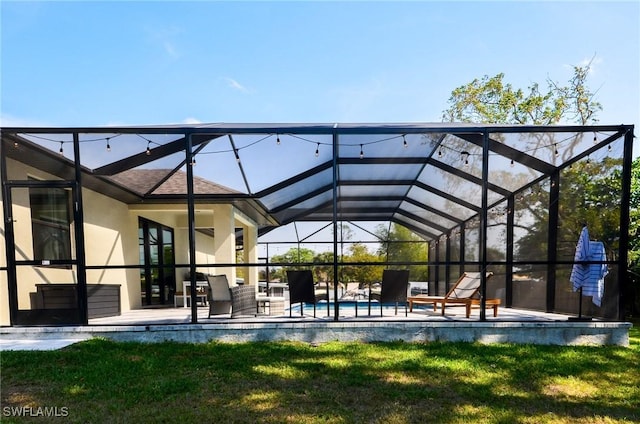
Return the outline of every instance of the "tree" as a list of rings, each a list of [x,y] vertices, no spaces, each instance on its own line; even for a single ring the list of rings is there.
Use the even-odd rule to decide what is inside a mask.
[[[549,125],[563,123],[585,125],[598,122],[597,113],[603,109],[586,83],[593,59],[586,66],[573,66],[573,75],[565,85],[546,78],[546,90],[542,91],[539,84],[534,83],[525,89],[514,88],[511,84],[505,82],[505,75],[500,73],[493,77],[486,76],[454,89],[448,101],[449,107],[443,111],[443,120],[480,123],[505,124]],[[572,260],[576,241],[583,222],[589,222],[591,235],[595,238],[602,240],[610,251],[616,251],[620,229],[619,222],[619,205],[621,193],[621,160],[607,157],[600,161],[584,160],[562,171],[560,182],[559,223],[558,230],[558,260]],[[549,179],[519,194],[516,198],[515,225],[518,231],[514,253],[517,260],[541,259],[547,257]],[[637,312],[640,281],[640,238],[638,232],[640,192],[640,163],[636,160],[633,167],[629,260],[630,279],[624,291],[634,293]],[[526,150],[546,152],[549,162],[562,161],[573,156],[573,148],[583,141],[577,137],[574,142],[566,144],[561,156],[556,159],[555,142],[551,134],[542,134],[527,141]],[[510,186],[508,182],[521,176],[492,173],[491,178],[497,185]],[[464,150],[464,141],[460,141],[461,145],[449,149],[454,153]],[[448,187],[452,192],[456,187]]]
[[[368,284],[377,281],[381,281],[382,277],[383,265],[352,266],[344,265],[342,273],[342,283],[352,282],[356,282]],[[381,262],[380,256],[370,252],[364,244],[360,243],[354,243],[349,248],[349,256],[345,258],[345,262]]]
[[[297,264],[300,263],[310,263],[314,260],[315,251],[307,248],[294,247],[289,249],[288,251],[281,255],[274,255],[271,259],[271,263]],[[284,274],[287,269],[299,269],[302,267],[294,266],[285,266],[285,267],[276,269],[275,267],[270,270],[270,277],[272,280],[279,279],[284,282]]]
[[[547,92],[541,92],[539,84],[534,83],[525,90],[513,88],[511,84],[504,82],[504,72],[491,77],[486,75],[480,79],[474,79],[472,82],[454,89],[448,101],[450,107],[443,112],[443,120],[451,122],[466,122],[481,123],[551,125],[566,121],[584,125],[597,122],[597,112],[603,108],[594,98],[594,94],[589,89],[586,84],[592,61],[585,66],[573,66],[573,76],[566,85],[561,85],[547,78]]]
[[[379,225],[376,229],[376,234],[382,241],[378,253],[379,257],[386,258],[388,262],[421,262],[426,265],[412,265],[410,268],[410,278],[415,281],[427,281],[428,272],[426,263],[428,259],[427,242],[413,233],[405,227],[394,223],[388,228],[383,225]]]

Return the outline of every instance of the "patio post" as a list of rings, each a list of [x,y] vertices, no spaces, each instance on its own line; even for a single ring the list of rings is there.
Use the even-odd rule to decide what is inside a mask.
[[[333,264],[334,286],[334,321],[338,321],[339,313],[338,290],[338,262],[337,253],[338,245],[337,216],[338,212],[337,207],[338,187],[337,183],[338,175],[337,163],[339,151],[338,144],[339,138],[337,132],[334,130],[332,137],[332,145],[333,149],[332,154],[333,158],[332,171],[333,186],[332,187],[332,214],[333,236]]]
[[[197,307],[196,266],[195,225],[194,195],[192,157],[192,134],[190,133],[185,136],[185,149],[187,176],[187,203],[188,225],[189,258],[190,290],[189,296],[191,300],[191,323],[197,323]]]
[[[559,220],[559,191],[560,179],[559,170],[555,169],[550,176],[549,208],[548,236],[547,271],[546,312],[553,312],[555,309],[556,273],[557,251],[557,232]]]
[[[486,321],[486,310],[487,280],[486,273],[488,264],[487,261],[487,246],[488,202],[488,189],[489,167],[489,135],[486,129],[483,133],[482,168],[482,195],[480,217],[480,236],[479,238],[480,246],[481,286],[480,315],[480,321]]]
[[[78,299],[79,319],[84,325],[88,325],[88,295],[87,290],[86,267],[85,239],[84,232],[83,204],[82,189],[82,171],[81,166],[79,136],[77,132],[73,132],[75,182],[74,199],[75,207],[73,208],[76,251],[77,295]]]
[[[624,298],[623,294],[625,286],[625,281],[628,277],[628,261],[629,231],[631,183],[633,143],[634,136],[633,131],[633,125],[625,132],[624,145],[622,179],[622,189],[620,207],[620,231],[618,265],[618,285],[617,289],[618,293],[618,319],[624,320]]]

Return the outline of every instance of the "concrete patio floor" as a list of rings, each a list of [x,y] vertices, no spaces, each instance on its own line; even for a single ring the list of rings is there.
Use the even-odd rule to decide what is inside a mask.
[[[512,343],[568,345],[628,345],[630,323],[597,321],[571,321],[567,315],[553,314],[501,307],[497,319],[488,312],[487,321],[479,321],[479,311],[475,308],[468,320],[464,315],[464,308],[448,308],[445,316],[426,308],[416,310],[405,317],[403,307],[394,315],[394,308],[385,308],[382,318],[377,308],[369,315],[360,311],[358,317],[342,314],[337,322],[333,316],[327,316],[326,308],[318,308],[316,317],[295,315],[266,316],[231,318],[228,314],[208,318],[208,307],[198,307],[198,324],[191,324],[191,310],[187,308],[156,308],[132,310],[117,316],[89,320],[89,326],[0,327],[0,350],[57,349],[95,336],[118,341],[157,342],[170,341],[197,343],[216,342],[292,341],[319,343],[334,341],[348,341],[365,342],[402,340],[408,342],[457,341],[486,343]]]

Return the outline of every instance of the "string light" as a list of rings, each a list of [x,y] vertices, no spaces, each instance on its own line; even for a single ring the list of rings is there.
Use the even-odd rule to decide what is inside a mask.
[[[147,145],[146,150],[146,154],[148,157],[151,153],[150,148],[150,143],[149,139]]]
[[[196,158],[195,153],[192,157],[191,164],[192,166],[196,166]]]
[[[401,136],[403,137],[403,147],[406,148],[408,147],[408,144],[406,140],[405,135]]]
[[[554,143],[554,155],[557,156],[559,155],[559,152],[557,148],[557,143]]]
[[[590,158],[591,157],[587,156],[586,164],[589,165],[591,163]]]
[[[281,142],[278,134],[277,137],[276,143],[278,146],[281,145]]]
[[[444,156],[443,155],[442,147],[439,147],[438,156],[439,160],[440,159]]]
[[[512,158],[510,162],[510,167],[513,168],[515,164],[514,165],[514,161]]]
[[[106,146],[107,152],[110,152],[111,150],[110,142],[110,138],[108,136],[106,139]]]
[[[597,142],[597,135],[595,131],[594,134],[593,141],[595,145]]]
[[[235,157],[237,162],[240,163],[240,159],[238,151],[238,149],[234,149],[234,151]]]
[[[318,157],[319,155],[319,149],[320,143],[317,143],[317,146],[315,152],[315,157]]]
[[[62,155],[64,152],[63,147],[63,143],[61,140],[60,145],[59,153]]]
[[[465,161],[464,162],[464,166],[469,165],[469,159],[470,153],[467,151],[462,151],[461,154],[461,160]]]
[[[18,142],[16,141],[14,141],[14,148],[18,148]]]
[[[364,155],[363,148],[363,144],[360,144],[360,151],[359,158],[362,159],[363,159]]]
[[[608,152],[611,152],[612,151],[612,147],[610,143],[607,148]]]

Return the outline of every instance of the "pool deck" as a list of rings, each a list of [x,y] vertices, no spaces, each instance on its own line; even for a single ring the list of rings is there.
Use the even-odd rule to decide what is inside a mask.
[[[586,321],[569,320],[569,316],[505,308],[501,308],[497,319],[488,312],[486,321],[480,321],[478,311],[474,309],[470,318],[464,317],[464,308],[448,308],[446,317],[427,308],[415,310],[406,317],[402,307],[395,316],[393,308],[386,308],[381,318],[378,308],[369,315],[363,310],[356,318],[353,313],[336,318],[327,315],[326,309],[318,308],[316,319],[311,315],[293,315],[245,317],[231,319],[228,314],[207,318],[208,308],[199,307],[198,312],[198,324],[191,324],[191,310],[186,308],[140,309],[126,312],[119,316],[93,319],[85,326],[0,327],[0,350],[57,349],[79,341],[100,337],[118,341],[157,342],[169,341],[195,343],[211,342],[297,341],[311,343],[322,343],[332,341],[364,342],[383,341],[429,342],[438,341],[456,341],[486,343],[506,343],[560,345],[611,345],[628,346],[630,323],[592,320]]]

